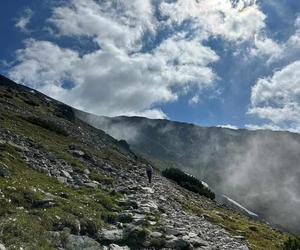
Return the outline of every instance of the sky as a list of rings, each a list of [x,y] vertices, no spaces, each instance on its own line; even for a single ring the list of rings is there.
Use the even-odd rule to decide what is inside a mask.
[[[300,133],[300,0],[270,0],[266,1],[252,0],[50,0],[5,0],[0,2],[0,73],[19,83],[38,90],[54,98],[80,109],[94,114],[111,116],[126,115],[135,115],[153,118],[164,118],[206,126],[217,126],[233,128],[285,130]]]

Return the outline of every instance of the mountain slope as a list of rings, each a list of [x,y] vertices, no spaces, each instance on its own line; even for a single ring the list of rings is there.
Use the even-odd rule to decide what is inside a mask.
[[[248,249],[247,245],[254,249],[279,249],[288,236],[265,225],[224,207],[217,205],[215,202],[185,190],[161,176],[159,172],[155,172],[153,185],[149,186],[146,181],[144,167],[145,160],[139,158],[123,143],[75,118],[73,109],[42,94],[14,83],[0,75],[0,229],[0,249],[74,249],[139,249],[159,249],[165,247],[169,249]]]
[[[175,166],[205,181],[219,193],[224,193],[280,228],[299,234],[300,216],[299,212],[300,208],[300,135],[286,132],[235,130],[223,128],[210,128],[200,127],[195,125],[164,120],[154,120],[138,117],[118,117],[112,118],[95,116],[84,113],[76,113],[79,117],[94,126],[102,129],[116,138],[127,140],[133,150],[140,155],[162,167]]]

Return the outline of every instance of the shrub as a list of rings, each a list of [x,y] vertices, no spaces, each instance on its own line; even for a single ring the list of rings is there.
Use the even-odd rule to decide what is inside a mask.
[[[283,250],[299,250],[300,248],[300,238],[293,238],[289,237],[289,239],[284,243]]]
[[[213,200],[215,198],[215,194],[209,189],[203,185],[201,181],[200,181],[196,178],[192,176],[187,174],[180,170],[175,168],[166,168],[162,173],[162,175],[169,179],[173,180],[179,185],[185,188],[186,189],[199,194],[207,197]]]

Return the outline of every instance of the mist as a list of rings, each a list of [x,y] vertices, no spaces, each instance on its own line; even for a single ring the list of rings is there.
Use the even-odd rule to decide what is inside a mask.
[[[288,229],[296,233],[300,234],[300,165],[300,144],[299,140],[295,140],[291,133],[284,136],[278,136],[274,139],[270,134],[264,135],[259,134],[247,139],[246,143],[241,147],[231,152],[237,152],[227,157],[224,171],[222,171],[222,182],[218,188],[243,204],[243,205],[259,214],[272,223],[280,227],[284,227],[288,224]]]
[[[133,150],[160,167],[175,166],[193,175],[206,182],[219,194],[227,195],[272,224],[277,227],[300,235],[300,135],[286,132],[234,130],[226,128],[205,128],[193,125],[162,120],[153,120],[136,117],[118,117],[112,118],[87,115],[82,118],[92,125],[103,130],[117,139],[125,139]]]

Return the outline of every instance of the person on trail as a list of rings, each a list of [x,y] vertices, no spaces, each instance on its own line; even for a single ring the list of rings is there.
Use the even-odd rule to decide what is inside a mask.
[[[152,179],[153,168],[152,167],[149,163],[146,168],[146,172],[148,177],[149,182],[151,185]]]

